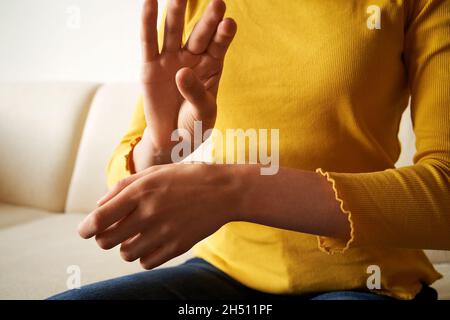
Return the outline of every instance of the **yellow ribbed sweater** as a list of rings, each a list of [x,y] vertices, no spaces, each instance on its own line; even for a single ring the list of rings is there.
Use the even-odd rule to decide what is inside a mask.
[[[316,171],[327,177],[334,188],[344,214],[348,214],[353,236],[347,243],[332,238],[320,237],[243,222],[229,223],[194,247],[194,253],[210,262],[247,286],[270,293],[305,293],[366,288],[367,268],[372,265],[380,266],[382,288],[377,292],[403,299],[412,299],[424,283],[429,284],[440,278],[420,248],[450,249],[450,0],[353,0],[315,1],[229,0],[227,14],[237,21],[239,30],[227,56],[219,91],[217,128],[223,132],[228,128],[280,128],[280,164],[284,166]],[[142,102],[138,103],[128,132],[114,153],[108,168],[108,181],[110,185],[129,174],[125,159],[131,149],[131,143],[142,134],[145,124]],[[417,151],[412,166],[396,169],[394,165],[401,151],[397,136],[400,119],[410,96]],[[189,0],[185,33],[189,34],[207,4],[206,0]]]

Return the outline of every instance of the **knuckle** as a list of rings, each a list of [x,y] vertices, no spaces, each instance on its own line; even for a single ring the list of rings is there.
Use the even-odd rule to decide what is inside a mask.
[[[165,165],[159,164],[155,164],[145,170],[149,173],[155,172],[163,168],[164,168]]]
[[[140,182],[136,182],[133,186],[129,188],[128,192],[130,196],[131,199],[137,203],[142,203],[146,199],[148,194],[148,190],[146,190],[143,182],[139,181]],[[144,205],[147,206],[147,204]]]
[[[129,184],[129,180],[128,178],[124,178],[124,179],[119,180],[116,185],[116,189],[119,190],[123,189]]]
[[[166,237],[172,233],[173,228],[170,224],[166,223],[167,224],[162,224],[159,231],[161,237]]]
[[[168,34],[173,35],[181,34],[183,30],[181,28],[174,24],[169,24],[168,27],[165,32]]]
[[[178,1],[174,0],[176,1],[171,1],[169,5],[170,5],[170,9],[172,14],[181,14],[183,11],[183,7],[181,1]]]
[[[172,246],[171,248],[171,252],[176,255],[181,254],[183,252],[184,252],[185,243],[184,243],[180,241],[175,241]]]
[[[218,18],[214,16],[212,16],[207,19],[205,19],[204,23],[207,28],[210,29],[214,29],[216,27]]]
[[[145,178],[144,179],[140,179],[136,181],[131,185],[130,184],[130,188],[133,192],[144,191],[145,191],[147,182]]]
[[[150,270],[151,269],[151,265],[144,259],[141,258],[140,260],[140,264],[142,268],[146,270]]]
[[[111,243],[106,239],[102,237],[96,236],[96,241],[99,247],[104,250],[108,250],[112,248],[113,247]]]
[[[139,218],[143,225],[152,225],[158,221],[155,219],[155,215],[150,211],[147,209],[145,210],[143,210],[137,214],[138,219]],[[145,232],[145,228],[142,228],[143,232]]]
[[[179,255],[186,251],[184,248],[185,248],[185,243],[184,243],[180,240],[174,240],[170,245],[167,252],[170,257],[174,257]]]
[[[172,63],[172,61],[166,56],[162,56],[160,60],[160,64],[161,68],[170,68]]]
[[[217,50],[221,52],[225,52],[228,48],[230,42],[228,38],[224,35],[221,35],[220,39],[219,39],[214,43],[217,47]]]
[[[147,219],[149,223],[155,222],[156,223],[160,222],[164,224],[164,217],[167,212],[167,210],[161,202],[158,195],[155,194],[152,198],[154,198],[151,202],[148,207],[147,214]]]
[[[136,260],[133,255],[131,251],[126,247],[122,245],[120,251],[121,258],[125,261],[130,262],[134,262],[132,261]]]
[[[96,214],[93,215],[90,219],[90,224],[92,229],[97,231],[101,229],[101,215],[103,211],[100,210],[102,209],[99,209]]]
[[[140,72],[141,70],[141,77],[146,78],[144,77],[149,77],[153,75],[152,70],[153,72],[153,67],[151,63],[145,62],[144,62],[141,67]],[[147,42],[143,41],[142,44],[143,51],[147,51],[149,49],[149,45]]]

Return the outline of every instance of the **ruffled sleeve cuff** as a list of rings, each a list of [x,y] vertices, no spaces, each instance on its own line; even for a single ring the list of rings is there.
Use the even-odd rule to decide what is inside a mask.
[[[339,203],[342,214],[348,215],[347,216],[350,227],[350,233],[346,240],[345,239],[341,239],[322,236],[317,237],[318,241],[318,245],[320,250],[329,254],[342,253],[346,251],[353,243],[355,239],[355,226],[353,220],[352,212],[348,208],[346,203],[340,192],[340,189],[336,180],[332,177],[330,173],[318,168],[316,172],[326,178],[330,184],[334,192],[335,198],[338,203]]]
[[[130,150],[125,156],[125,163],[127,172],[131,174],[135,174],[136,172],[134,165],[133,156],[133,154],[135,147],[139,142],[142,138],[143,137],[137,137],[130,142]]]

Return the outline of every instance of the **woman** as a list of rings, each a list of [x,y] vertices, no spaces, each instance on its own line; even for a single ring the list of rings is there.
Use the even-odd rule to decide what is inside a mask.
[[[157,0],[147,0],[144,7],[142,35],[143,57],[143,98],[137,107],[129,130],[114,153],[108,169],[109,185],[115,185],[80,226],[79,233],[84,238],[95,237],[100,247],[106,250],[120,244],[122,257],[127,261],[139,259],[144,268],[151,269],[194,247],[195,258],[177,267],[154,270],[91,285],[55,296],[59,299],[123,298],[162,299],[253,298],[264,297],[286,299],[410,299],[421,297],[435,298],[435,292],[428,286],[440,277],[420,249],[450,249],[450,201],[449,197],[450,133],[450,0],[391,1],[387,0],[291,1],[227,1],[228,18],[224,18],[226,4],[221,0],[170,0],[166,12],[164,36],[157,40]],[[203,130],[214,128],[221,132],[231,129],[279,129],[280,168],[275,175],[261,175],[261,164],[223,164],[215,157],[216,164],[173,164],[171,135],[177,128],[194,135],[195,121],[201,121]],[[414,166],[394,169],[400,150],[397,134],[401,116],[410,98],[417,145]]]

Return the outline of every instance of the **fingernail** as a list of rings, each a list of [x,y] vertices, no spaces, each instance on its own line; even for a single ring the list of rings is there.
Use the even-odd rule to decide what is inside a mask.
[[[87,217],[86,217],[79,223],[78,228],[78,232],[81,237],[85,239],[92,237],[91,233],[89,220],[89,216]]]
[[[83,229],[84,229],[85,219],[83,219],[83,221],[78,224],[77,230],[80,236],[84,238],[85,238],[85,233]]]

